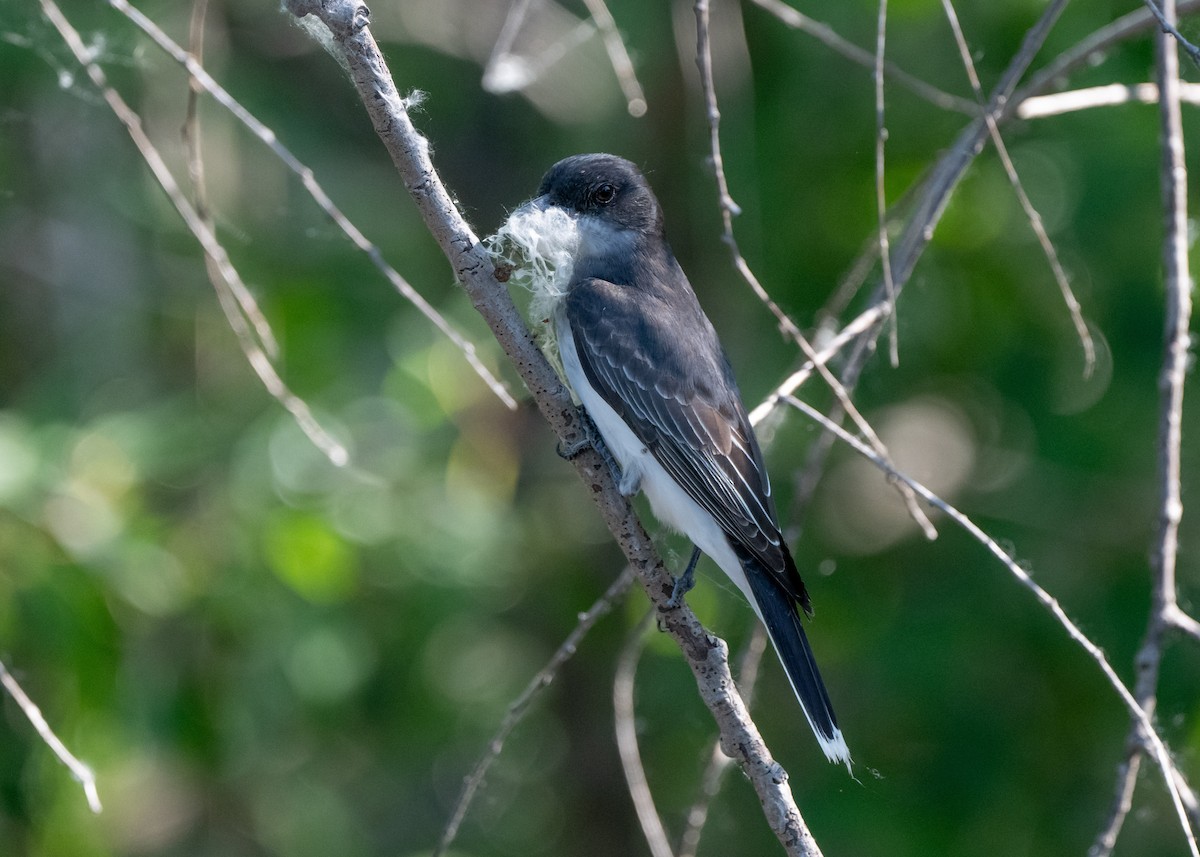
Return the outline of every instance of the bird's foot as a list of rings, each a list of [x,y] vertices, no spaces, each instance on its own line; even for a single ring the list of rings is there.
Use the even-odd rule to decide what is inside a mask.
[[[671,609],[677,608],[683,604],[684,596],[695,586],[695,568],[701,554],[699,547],[694,547],[688,563],[683,573],[675,578],[672,593],[667,602],[667,607]]]
[[[578,408],[577,413],[579,424],[579,436],[571,442],[560,440],[556,448],[558,455],[567,460],[571,460],[588,448],[594,449],[607,465],[622,494],[628,496],[636,492],[639,486],[635,484],[630,485],[624,473],[609,450],[598,429],[585,410]]]

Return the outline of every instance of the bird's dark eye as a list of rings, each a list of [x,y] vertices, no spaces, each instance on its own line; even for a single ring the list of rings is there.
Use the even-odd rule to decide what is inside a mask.
[[[617,192],[615,187],[612,184],[606,183],[597,187],[593,194],[593,198],[599,205],[608,205],[615,199]]]

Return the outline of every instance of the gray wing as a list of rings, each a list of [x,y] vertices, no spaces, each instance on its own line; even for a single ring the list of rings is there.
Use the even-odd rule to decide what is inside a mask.
[[[573,285],[565,307],[582,368],[594,388],[628,425],[670,475],[716,520],[738,551],[756,558],[789,594],[808,609],[808,595],[781,536],[760,451],[726,359],[712,327],[690,291],[672,293],[670,307],[654,294],[589,278]]]

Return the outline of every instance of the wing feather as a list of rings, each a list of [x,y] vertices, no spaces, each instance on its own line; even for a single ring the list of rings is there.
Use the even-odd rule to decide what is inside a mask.
[[[684,302],[676,293],[671,306],[646,307],[641,304],[660,298],[596,278],[574,283],[565,306],[580,362],[589,381],[667,471],[717,522],[730,539],[761,563],[791,595],[807,605],[807,594],[781,538],[762,457],[729,366],[715,333],[688,288]]]

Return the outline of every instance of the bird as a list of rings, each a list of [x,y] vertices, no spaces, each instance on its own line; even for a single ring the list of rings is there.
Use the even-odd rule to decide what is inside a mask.
[[[812,615],[811,599],[781,531],[762,454],[724,348],[665,237],[662,208],[639,167],[616,155],[597,153],[566,157],[546,171],[535,197],[514,211],[496,236],[523,248],[533,295],[531,316],[546,321],[544,346],[600,437],[597,447],[613,467],[620,491],[627,496],[642,491],[658,521],[692,540],[693,554],[670,599],[673,607],[692,585],[692,573],[701,552],[711,558],[743,593],[765,627],[813,733],[830,762],[852,764],[799,614]]]

